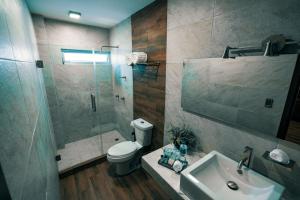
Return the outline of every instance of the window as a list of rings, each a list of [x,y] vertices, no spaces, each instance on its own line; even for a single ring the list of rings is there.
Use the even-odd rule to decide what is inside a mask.
[[[109,54],[107,53],[100,53],[100,51],[84,50],[63,49],[62,49],[61,51],[62,53],[63,60],[63,64],[70,63],[79,63],[86,64],[101,63],[105,63],[109,62]]]

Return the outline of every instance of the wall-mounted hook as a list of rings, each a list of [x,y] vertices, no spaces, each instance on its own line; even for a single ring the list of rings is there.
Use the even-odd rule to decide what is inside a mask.
[[[36,63],[36,67],[39,68],[44,68],[44,64],[42,60],[37,60],[35,61]]]
[[[125,97],[121,97],[121,100],[124,101],[125,101]]]

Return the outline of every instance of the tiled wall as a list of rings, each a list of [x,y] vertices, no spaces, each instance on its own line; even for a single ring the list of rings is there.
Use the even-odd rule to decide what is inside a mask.
[[[133,100],[134,118],[143,118],[154,125],[152,141],[152,149],[156,149],[162,146],[163,142],[164,121],[165,99],[165,82],[166,60],[166,39],[167,35],[166,31],[167,9],[167,0],[158,0],[139,11],[132,16],[132,43],[133,51],[141,51],[147,53],[149,62],[160,62],[157,75],[154,73],[157,68],[153,67],[137,66],[134,67],[133,80]]]
[[[76,64],[62,64],[62,60],[61,49],[100,50],[101,45],[108,45],[109,41],[109,30],[91,26],[87,26],[48,19],[37,15],[33,15],[34,26],[37,37],[38,47],[41,58],[45,64],[44,74],[46,88],[57,144],[59,148],[63,148],[64,144],[89,137],[114,129],[114,113],[112,87],[112,70],[111,65]],[[91,105],[90,95],[92,92],[96,94],[97,108],[97,112],[92,112]]]
[[[119,99],[115,97],[114,103],[115,107],[116,119],[116,124],[120,133],[128,140],[132,140],[132,127],[130,127],[130,123],[133,119],[133,82],[132,67],[127,65],[126,56],[132,52],[132,39],[131,22],[131,18],[128,18],[114,27],[110,31],[110,45],[119,46],[119,49],[111,49],[113,70],[113,87],[114,95],[119,95]],[[125,102],[120,99],[121,97],[125,97]],[[120,78],[125,76],[127,79]]]
[[[168,0],[167,42],[166,96],[165,123],[165,133],[164,142],[169,143],[168,138],[167,131],[170,127],[170,124],[179,125],[184,122],[193,129],[199,140],[199,145],[204,152],[209,152],[212,150],[216,150],[236,160],[239,160],[243,149],[247,145],[254,148],[254,155],[253,168],[263,174],[282,184],[286,187],[286,191],[284,195],[285,199],[300,199],[300,170],[299,166],[300,160],[300,146],[284,141],[275,138],[236,129],[214,121],[185,112],[181,109],[181,84],[183,60],[189,58],[221,57],[225,46],[259,46],[261,41],[268,36],[272,34],[283,34],[288,36],[295,40],[300,41],[300,24],[299,17],[300,1],[296,0],[289,0],[285,1],[275,0],[260,1],[256,0],[243,1],[235,0],[204,0],[200,1],[196,0],[185,1],[177,0]],[[268,162],[261,157],[265,150],[271,150],[277,147],[281,148],[287,152],[297,163],[293,170],[290,171],[281,166]]]
[[[14,200],[44,199],[55,200],[59,199],[59,185],[57,165],[55,160],[56,148],[54,140],[52,127],[44,85],[42,73],[42,69],[37,69],[35,65],[38,55],[31,17],[25,1],[19,0],[0,0],[0,102],[0,160],[2,169],[11,195]]]

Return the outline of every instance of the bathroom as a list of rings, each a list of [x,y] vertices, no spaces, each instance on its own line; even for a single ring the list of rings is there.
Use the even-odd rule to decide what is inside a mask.
[[[275,199],[295,200],[300,199],[300,108],[299,104],[300,70],[299,54],[300,50],[300,0],[239,0],[76,0],[0,0],[0,195],[1,200],[34,200],[157,199]]]

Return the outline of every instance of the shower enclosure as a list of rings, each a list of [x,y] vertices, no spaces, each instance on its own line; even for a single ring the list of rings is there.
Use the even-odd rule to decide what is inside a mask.
[[[110,48],[104,48],[105,52],[101,51],[101,46],[105,46],[109,44],[109,33],[108,29],[71,23],[49,19],[36,15],[32,15],[40,58],[44,63],[43,74],[53,128],[58,151],[57,153],[61,155],[61,161],[58,162],[59,170],[61,172],[75,166],[100,157],[104,155],[109,147],[125,139],[116,130],[112,77],[112,66],[110,60]]]
[[[55,136],[58,146],[58,153],[63,158],[59,163],[59,170],[63,171],[69,168],[77,165],[100,157],[105,154],[108,148],[117,142],[124,140],[117,131],[114,131],[115,127],[112,79],[112,66],[110,62],[110,56],[109,52],[101,52],[97,50],[81,50],[77,48],[68,46],[68,48],[58,45],[39,45],[40,52],[47,52],[46,55],[42,55],[45,65],[43,71],[51,115],[53,123]],[[95,56],[102,56],[103,60],[99,61],[93,60]],[[81,60],[80,56],[85,56],[87,60]],[[47,60],[45,56],[49,56]]]

